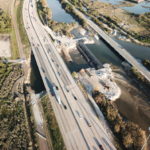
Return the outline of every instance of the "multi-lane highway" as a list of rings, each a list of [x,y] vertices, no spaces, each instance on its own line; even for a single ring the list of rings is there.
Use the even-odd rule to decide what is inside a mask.
[[[65,145],[68,150],[100,150],[99,146],[102,145],[105,150],[115,150],[115,148],[110,140],[103,127],[100,123],[95,114],[93,110],[89,104],[87,99],[83,95],[79,88],[76,84],[66,66],[46,31],[44,29],[42,23],[41,23],[37,14],[35,0],[24,0],[23,11],[23,15],[24,25],[30,42],[32,47],[32,50],[34,55],[39,69],[45,86],[51,102],[62,136],[64,140]],[[55,85],[59,96],[61,101],[61,104],[58,103],[58,98],[52,94],[52,85]]]

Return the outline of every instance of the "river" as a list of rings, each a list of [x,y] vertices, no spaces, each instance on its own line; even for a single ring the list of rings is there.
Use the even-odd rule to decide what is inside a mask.
[[[121,68],[121,64],[123,60],[116,54],[114,53],[112,49],[105,44],[106,43],[101,40],[96,40],[95,38],[95,43],[93,44],[89,44],[87,45],[88,47],[99,60],[103,63],[111,63],[116,66]],[[135,57],[142,60],[150,58],[150,50],[149,48],[144,46],[140,46],[136,44],[123,41],[115,39],[115,40],[125,48]],[[62,8],[58,0],[48,0],[49,7],[52,8],[53,19],[60,22],[66,22],[66,23],[70,22],[75,21],[72,17],[72,16],[66,13]],[[131,111],[132,109],[128,111],[128,108],[133,108],[131,107],[138,108],[135,106],[139,104],[135,100],[135,99],[130,100],[128,99],[127,98],[125,103],[124,101],[120,99],[116,101],[116,103],[119,109],[119,111],[129,119],[133,120],[138,123],[140,124],[141,120],[140,121],[135,118],[131,117]],[[73,57],[73,62],[67,62],[67,65],[71,72],[81,70],[79,69],[89,67],[78,52],[72,51],[71,54],[72,59]],[[142,118],[142,115],[137,112],[139,111],[134,111],[132,116],[138,116],[138,118]],[[127,92],[129,91],[127,89],[123,89]],[[144,124],[146,124],[146,120],[142,120],[144,121]],[[126,109],[122,109],[123,107],[124,105]],[[140,103],[144,103],[144,101],[142,99],[143,102]],[[126,107],[125,105],[126,103]]]
[[[137,3],[133,3],[132,2],[133,6],[123,7],[119,7],[129,12],[137,14],[142,14],[143,13],[150,12],[150,2],[146,1],[142,1],[144,2]],[[126,1],[124,0],[97,0],[99,1],[112,4],[114,5],[118,5],[123,3],[124,2]]]
[[[48,3],[49,7],[52,11],[52,19],[58,22],[64,22],[68,23],[73,22],[75,21],[72,16],[67,13],[66,13],[64,9],[62,9],[60,2],[57,0],[48,0]]]
[[[110,47],[109,47],[101,40],[98,41],[97,40],[95,44],[88,45],[88,46],[90,49],[95,55],[102,63],[112,63],[113,65],[120,66],[120,65],[122,61],[113,51]],[[64,22],[68,23],[73,22],[75,21],[71,15],[65,12],[58,0],[48,0],[48,4],[49,6],[52,10],[52,19],[59,22]],[[128,52],[129,52],[135,57],[142,60],[150,58],[150,50],[149,48],[144,46],[140,46],[136,44],[119,40],[115,39],[115,40],[125,48],[126,48]],[[70,69],[70,64],[69,67]],[[76,54],[75,56],[77,56]],[[73,53],[72,54],[73,56]],[[76,59],[75,60],[76,62]],[[82,65],[81,66],[82,68]],[[71,69],[72,71],[72,68]]]

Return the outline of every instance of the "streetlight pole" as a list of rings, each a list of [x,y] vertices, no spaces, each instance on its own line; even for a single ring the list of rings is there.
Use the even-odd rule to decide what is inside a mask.
[[[141,149],[142,150],[143,150],[148,141],[150,137],[150,133],[147,138],[145,143],[143,145]],[[150,127],[149,126],[148,131],[150,131]]]

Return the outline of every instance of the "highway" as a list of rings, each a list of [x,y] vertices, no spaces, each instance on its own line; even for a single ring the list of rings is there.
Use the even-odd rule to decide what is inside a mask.
[[[99,36],[103,38],[117,53],[121,56],[129,63],[139,71],[150,83],[150,73],[141,63],[136,60],[137,59],[133,57],[129,52],[116,42],[110,37],[101,29],[100,29],[98,25],[97,25],[92,21],[85,16],[85,15],[75,8],[72,4],[67,1],[70,5],[72,5],[76,13],[78,13],[86,22],[89,26],[99,34]],[[141,51],[142,53],[142,50]]]
[[[48,34],[44,29],[42,24],[39,19],[36,9],[36,5],[35,0],[24,0],[23,11],[23,18],[24,24],[32,49],[34,55],[41,75],[47,92],[49,96],[56,118],[67,150],[99,150],[99,145],[102,145],[105,150],[116,150],[116,149],[110,140],[103,127],[97,117],[95,113],[89,104],[87,99],[83,95],[76,83],[72,77],[65,64],[51,40]],[[61,106],[58,102],[58,99],[52,95],[51,90],[52,84],[56,85],[58,94],[59,94],[61,101]]]

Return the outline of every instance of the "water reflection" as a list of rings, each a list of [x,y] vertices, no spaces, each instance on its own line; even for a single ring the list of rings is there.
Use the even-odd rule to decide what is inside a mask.
[[[49,7],[52,11],[52,19],[58,22],[63,22],[70,23],[75,21],[71,15],[67,13],[66,13],[64,9],[62,9],[60,2],[57,0],[48,0],[48,3]]]

